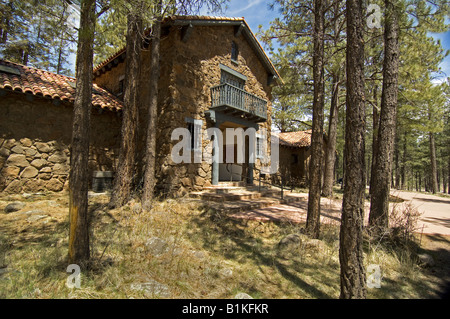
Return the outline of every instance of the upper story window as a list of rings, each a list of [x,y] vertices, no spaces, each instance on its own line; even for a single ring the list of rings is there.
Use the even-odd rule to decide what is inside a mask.
[[[233,40],[232,44],[231,53],[231,60],[236,63],[238,63],[238,59],[239,53],[238,45]]]
[[[123,97],[125,89],[125,76],[123,75],[119,77],[118,89],[116,95],[116,96],[121,97]]]
[[[228,84],[232,85],[241,89],[245,89],[244,88],[245,81],[223,70],[221,72],[221,84],[227,83]]]
[[[234,86],[238,88],[243,90],[247,77],[228,67],[221,64],[220,66],[221,70],[221,75],[220,84],[224,84],[226,83]]]

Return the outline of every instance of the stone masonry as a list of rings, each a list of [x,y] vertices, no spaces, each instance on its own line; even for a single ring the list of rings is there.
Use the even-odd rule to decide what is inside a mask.
[[[22,94],[12,93],[0,99],[0,191],[11,193],[49,191],[60,191],[67,187],[67,181],[70,168],[70,146],[72,125],[72,107],[68,105],[55,106],[51,101],[41,98],[36,98],[32,101],[27,100]],[[114,112],[105,112],[101,114],[93,114],[92,119],[91,156],[89,165],[91,170],[114,170],[120,129],[120,118]]]

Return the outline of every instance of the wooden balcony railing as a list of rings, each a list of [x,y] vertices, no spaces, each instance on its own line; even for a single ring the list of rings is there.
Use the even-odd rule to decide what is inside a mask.
[[[258,122],[263,122],[267,120],[267,101],[258,97],[230,84],[225,83],[211,88],[212,105],[211,108],[235,115],[242,115],[248,120]]]

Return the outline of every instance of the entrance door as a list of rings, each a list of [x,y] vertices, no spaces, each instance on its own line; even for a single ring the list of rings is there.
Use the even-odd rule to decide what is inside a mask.
[[[226,136],[225,129],[222,131],[224,143],[223,148],[223,163],[219,163],[219,181],[241,181],[243,172],[243,166],[242,168],[243,163],[237,163],[237,145],[235,141],[227,141]],[[232,156],[231,160],[230,159],[231,155]]]

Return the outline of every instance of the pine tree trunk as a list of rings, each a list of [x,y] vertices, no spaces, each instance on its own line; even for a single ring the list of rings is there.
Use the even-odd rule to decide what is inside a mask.
[[[434,195],[438,190],[437,169],[436,160],[436,156],[435,139],[434,135],[431,131],[429,134],[430,158],[431,164],[431,175],[430,179],[431,185],[430,184],[431,191]]]
[[[402,162],[401,167],[401,189],[404,190],[406,186],[406,172],[407,152],[406,131],[405,133],[404,131],[402,140],[403,146]]]
[[[395,173],[395,181],[394,185],[395,189],[399,189],[400,187],[400,160],[399,147],[400,147],[399,143],[399,139],[398,132],[397,132],[395,140],[394,149],[394,153]]]
[[[333,190],[336,153],[337,126],[338,118],[338,106],[339,84],[339,79],[337,75],[333,75],[332,86],[332,96],[330,110],[330,114],[328,136],[328,141],[327,145],[325,162],[324,181],[322,189],[322,195],[326,197],[332,196]]]
[[[389,200],[393,154],[395,139],[396,123],[398,84],[399,51],[398,36],[398,13],[393,0],[385,0],[386,13],[384,37],[384,44],[383,81],[379,127],[377,143],[378,150],[376,156],[376,167],[374,171],[371,198],[371,202],[369,220],[369,224],[374,227],[374,231],[379,234],[389,227]]]
[[[322,176],[323,154],[323,128],[324,106],[324,7],[325,5],[323,0],[314,0],[314,20],[313,43],[314,47],[313,62],[313,73],[314,89],[313,112],[311,146],[311,157],[309,167],[310,176],[306,230],[309,235],[314,238],[318,238],[320,230],[320,204]]]
[[[372,108],[373,112],[372,117],[373,124],[372,139],[372,161],[371,165],[370,182],[369,193],[372,195],[374,170],[376,169],[376,158],[377,158],[376,154],[378,149],[377,142],[378,136],[379,118],[379,114],[377,106],[378,96],[378,87],[379,86],[375,85],[373,91],[374,100],[374,104]]]
[[[347,51],[346,55],[347,83],[347,100],[345,142],[345,181],[340,232],[340,248],[339,252],[341,289],[340,298],[350,299],[357,298],[366,298],[366,286],[365,271],[363,263],[363,240],[362,236],[364,213],[365,169],[365,107],[364,78],[364,43],[363,39],[364,19],[361,0],[347,0]]]
[[[139,15],[142,13],[135,7],[135,11],[128,14],[127,21],[127,28],[125,80],[124,105],[121,132],[121,139],[119,157],[119,163],[115,177],[112,195],[110,202],[110,207],[118,207],[122,206],[131,199],[132,191],[134,185],[135,169],[135,160],[137,148],[137,137],[139,89],[139,76],[141,59],[142,27],[142,20]]]
[[[69,220],[70,224],[69,235],[69,264],[77,264],[81,266],[83,262],[88,261],[90,256],[89,241],[88,208],[88,183],[89,179],[88,170],[90,127],[90,120],[92,100],[93,62],[93,47],[95,20],[95,0],[83,0],[81,4],[79,38],[78,43],[76,65],[76,72],[77,84],[74,102],[72,141],[71,146],[71,164],[69,180]]]
[[[146,150],[145,161],[146,165],[144,175],[144,182],[142,200],[143,208],[148,210],[151,205],[151,200],[153,199],[154,195],[156,180],[155,172],[156,166],[156,133],[157,119],[158,97],[158,85],[160,70],[160,54],[161,18],[160,14],[161,10],[161,2],[160,0],[156,15],[156,19],[153,26],[153,33],[151,47],[151,59],[150,82],[150,101],[148,118],[147,131]]]
[[[448,184],[448,188],[447,190],[449,195],[450,193],[450,142],[448,145],[448,164],[447,162],[448,166],[447,170],[448,178],[447,177]]]

